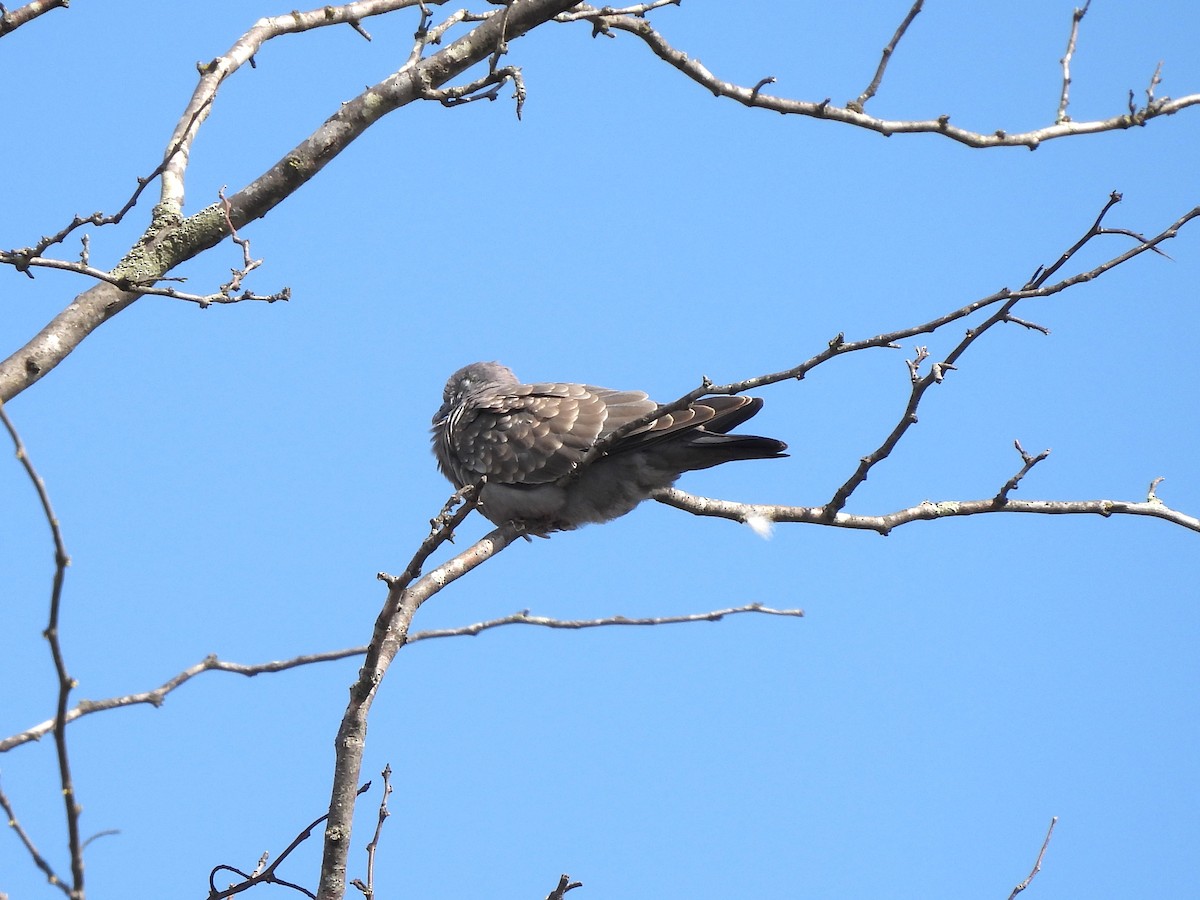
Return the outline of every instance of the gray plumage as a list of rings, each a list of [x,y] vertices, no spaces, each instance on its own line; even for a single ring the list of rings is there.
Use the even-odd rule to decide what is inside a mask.
[[[581,384],[551,382],[522,385],[509,368],[495,362],[478,362],[454,372],[445,386],[442,405],[433,419],[433,449],[441,472],[458,488],[488,478],[481,495],[481,512],[496,524],[519,520],[535,533],[572,529],[587,523],[607,521],[627,513],[657,489],[672,485],[683,472],[706,468],[734,460],[784,457],[787,444],[770,438],[727,433],[753,416],[761,408],[763,400],[739,395],[705,398],[684,409],[661,417],[623,437],[571,479],[567,479],[597,440],[656,409],[657,404],[641,391],[621,391]]]

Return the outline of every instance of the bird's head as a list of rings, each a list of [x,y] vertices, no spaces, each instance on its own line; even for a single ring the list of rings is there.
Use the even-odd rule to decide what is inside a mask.
[[[519,383],[512,370],[497,361],[472,363],[459,369],[447,380],[443,394],[443,403],[431,421],[435,427],[442,425],[453,410],[482,389],[498,385]]]

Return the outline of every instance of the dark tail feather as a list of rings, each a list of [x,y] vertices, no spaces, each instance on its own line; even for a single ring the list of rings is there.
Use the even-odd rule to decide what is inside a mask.
[[[735,434],[734,435],[702,433],[694,435],[678,447],[680,461],[682,470],[695,470],[707,468],[734,460],[767,459],[785,458],[787,446],[784,442],[759,436]]]

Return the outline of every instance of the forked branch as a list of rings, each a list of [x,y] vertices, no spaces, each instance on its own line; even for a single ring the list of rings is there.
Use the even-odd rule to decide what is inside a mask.
[[[760,88],[772,79],[763,80],[752,86],[739,85],[722,79],[709,70],[693,55],[674,47],[646,18],[628,15],[614,15],[603,9],[581,4],[570,18],[592,21],[595,29],[608,33],[614,30],[628,33],[640,38],[655,55],[716,96],[731,99],[750,107],[759,108],[787,115],[796,115],[844,123],[886,135],[921,133],[937,134],[973,148],[1016,147],[1037,148],[1043,142],[1060,138],[1128,129],[1200,104],[1200,94],[1149,100],[1140,108],[1131,103],[1127,112],[1104,119],[1082,122],[1063,118],[1048,126],[1019,133],[1010,133],[1000,127],[987,133],[954,126],[948,113],[931,120],[902,120],[884,119],[866,114],[862,107],[878,85],[874,79],[860,98],[843,106],[834,105],[828,98],[818,101],[797,100],[765,93]],[[880,80],[887,61],[911,19],[901,25],[876,74]],[[585,10],[590,15],[574,15]]]
[[[566,619],[533,615],[527,609],[509,615],[456,627],[409,632],[405,642],[409,645],[428,640],[451,637],[472,637],[501,627],[521,625],[560,630],[576,630],[617,626],[651,626],[719,621],[727,617],[748,613],[788,617],[803,617],[802,609],[775,609],[755,602],[740,606],[673,616],[649,617],[629,617],[616,615],[587,619]],[[366,655],[368,646],[361,646],[298,655],[288,659],[249,664],[226,661],[212,655],[183,670],[156,688],[99,700],[81,700],[67,713],[65,720],[68,725],[81,717],[114,709],[139,705],[162,706],[170,694],[194,678],[207,672],[222,672],[250,677],[287,671],[296,668]],[[55,730],[55,719],[50,719],[0,740],[0,754],[25,743],[39,740]]]

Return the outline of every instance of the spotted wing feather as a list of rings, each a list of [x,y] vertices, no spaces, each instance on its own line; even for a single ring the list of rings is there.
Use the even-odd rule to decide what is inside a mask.
[[[558,383],[514,384],[486,392],[466,405],[449,425],[449,441],[461,483],[471,483],[486,474],[492,483],[536,485],[552,482],[571,472],[600,436],[653,410],[656,405],[642,392],[616,391],[579,384]]]

